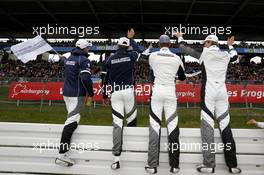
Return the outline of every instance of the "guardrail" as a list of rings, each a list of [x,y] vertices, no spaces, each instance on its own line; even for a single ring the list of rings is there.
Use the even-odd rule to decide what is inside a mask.
[[[24,173],[73,174],[106,175],[110,174],[114,175],[121,174],[131,175],[138,174],[142,175],[146,174],[143,167],[146,163],[147,158],[148,138],[148,128],[141,127],[133,128],[124,128],[124,151],[121,156],[121,169],[114,171],[110,169],[112,158],[111,150],[112,146],[112,127],[102,126],[79,126],[73,136],[73,144],[78,145],[76,149],[71,150],[71,156],[75,159],[77,164],[70,168],[58,166],[54,164],[54,160],[57,155],[56,145],[58,145],[63,125],[48,124],[8,123],[2,122],[0,125],[0,174],[9,172]],[[233,133],[237,145],[238,163],[242,170],[242,174],[249,175],[263,175],[264,169],[264,130],[258,129],[233,129]],[[195,165],[202,162],[202,156],[199,149],[182,149],[180,160],[181,174],[189,174],[193,175],[198,174],[195,169]],[[187,144],[200,143],[201,141],[199,129],[180,128],[180,138],[181,144]],[[160,165],[158,174],[168,174],[169,170],[168,159],[166,151],[164,146],[167,140],[167,131],[163,128],[161,132],[161,148]],[[216,174],[221,175],[229,174],[224,164],[224,159],[222,151],[217,151],[216,160],[217,163]],[[215,129],[216,143],[221,143],[221,139],[218,130]],[[89,145],[84,149],[79,149],[84,145]]]

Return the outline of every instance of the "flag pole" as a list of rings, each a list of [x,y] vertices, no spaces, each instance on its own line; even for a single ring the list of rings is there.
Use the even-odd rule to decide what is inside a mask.
[[[58,55],[60,55],[56,50],[52,47],[54,52]],[[57,39],[55,38],[56,43],[57,41]]]
[[[56,54],[61,55],[56,51],[53,47],[53,50]]]

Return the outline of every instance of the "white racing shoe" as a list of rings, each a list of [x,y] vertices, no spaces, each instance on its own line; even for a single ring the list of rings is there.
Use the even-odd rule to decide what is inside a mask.
[[[236,167],[232,168],[229,168],[229,172],[233,174],[240,174],[242,172],[240,168]]]
[[[202,164],[198,165],[197,164],[196,170],[201,173],[211,173],[211,174],[215,172],[215,168],[211,167],[207,167],[206,165]]]
[[[113,170],[121,169],[120,168],[120,161],[115,161],[117,162],[112,163],[111,168]]]
[[[111,169],[114,170],[120,169],[120,156],[114,156],[114,158],[113,162],[111,166]]]
[[[60,156],[55,159],[55,164],[62,166],[67,167],[73,166],[75,163],[69,156],[67,152],[63,154],[58,155]]]
[[[148,165],[145,166],[145,171],[149,173],[150,174],[156,174],[157,172],[157,167],[151,167]]]
[[[179,173],[180,169],[179,167],[171,167],[170,172],[174,174],[175,174]]]

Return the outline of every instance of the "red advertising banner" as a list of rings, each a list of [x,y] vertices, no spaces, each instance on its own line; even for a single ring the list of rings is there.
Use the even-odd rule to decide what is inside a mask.
[[[178,84],[177,86],[176,84],[176,89],[177,99],[179,103],[194,102],[200,102],[200,85],[198,84]]]
[[[63,100],[62,94],[63,90],[63,84],[62,82],[56,83],[51,82],[47,83],[35,82],[27,82],[23,83],[17,82],[13,82],[10,87],[9,94],[9,98],[15,100],[42,100],[40,99],[47,100]]]
[[[22,82],[24,83],[17,82],[13,82],[10,87],[9,98],[13,100],[63,100],[62,94],[63,92],[63,82],[49,82],[45,83],[37,82]],[[234,85],[228,84],[227,86],[229,98],[230,103],[243,103],[247,102],[252,103],[264,103],[264,85]],[[200,102],[200,84],[177,84],[177,97],[179,103],[194,102]],[[152,85],[148,83],[143,84],[136,84],[135,90],[137,97],[137,102],[142,103],[148,103],[150,99]],[[94,83],[94,94],[95,92],[94,100],[98,102],[102,101],[102,88],[100,83]]]

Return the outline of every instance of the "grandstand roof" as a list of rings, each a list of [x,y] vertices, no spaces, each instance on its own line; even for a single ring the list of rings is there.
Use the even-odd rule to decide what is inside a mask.
[[[52,25],[58,24],[58,26],[100,26],[100,35],[91,36],[89,37],[112,38],[116,38],[122,35],[121,31],[125,31],[128,26],[134,26],[137,30],[137,38],[156,38],[162,33],[166,31],[164,27],[177,26],[180,24],[187,26],[190,24],[196,26],[231,26],[233,33],[237,35],[239,40],[264,40],[264,0],[170,0],[80,0],[1,0],[0,13],[0,37],[31,37],[33,32],[32,27],[47,26],[48,23]],[[186,37],[192,39],[204,39],[202,35],[195,35]],[[54,35],[48,37],[62,37],[61,35]],[[69,37],[68,35],[63,37]]]

